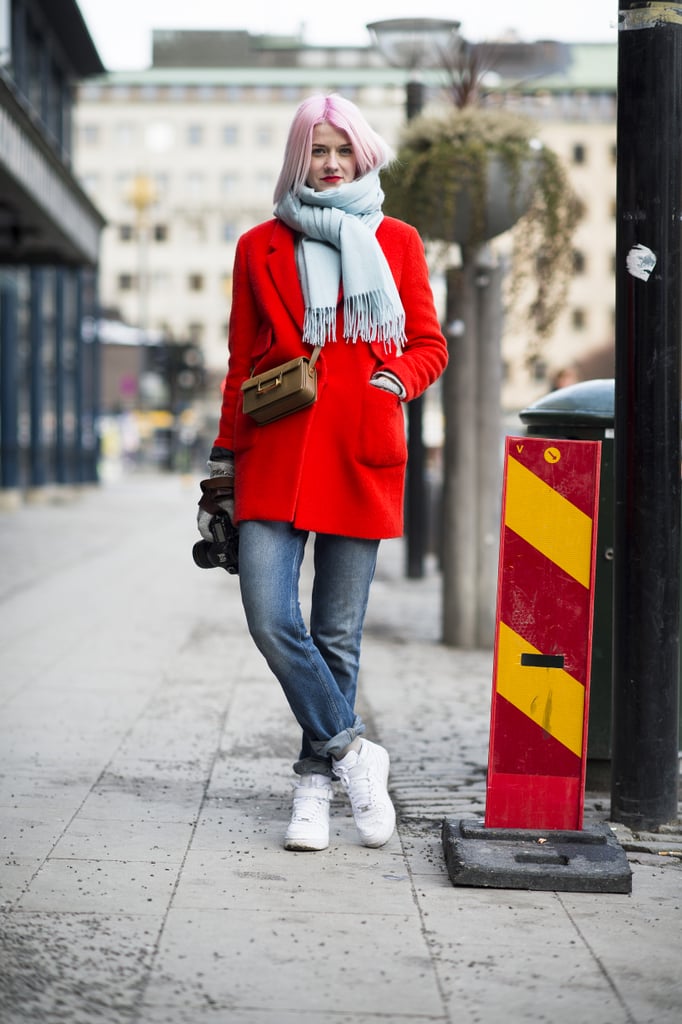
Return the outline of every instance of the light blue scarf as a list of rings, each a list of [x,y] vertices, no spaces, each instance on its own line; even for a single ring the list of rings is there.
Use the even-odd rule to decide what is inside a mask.
[[[304,185],[296,195],[289,193],[273,210],[276,217],[304,236],[298,250],[298,269],[306,306],[303,340],[310,345],[321,345],[336,340],[336,310],[340,280],[344,285],[344,339],[382,342],[388,351],[393,344],[399,353],[406,340],[404,310],[388,264],[374,234],[384,217],[381,208],[384,197],[380,184],[378,171],[373,171],[349,183],[319,193]]]

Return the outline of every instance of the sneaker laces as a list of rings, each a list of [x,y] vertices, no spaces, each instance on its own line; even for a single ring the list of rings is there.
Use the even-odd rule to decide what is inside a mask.
[[[295,785],[291,822],[302,822],[317,823],[324,820],[326,816],[326,805],[331,801],[332,795],[331,785],[315,784],[303,784],[299,783]]]
[[[356,764],[353,768],[339,771],[342,784],[347,791],[354,811],[364,814],[376,809],[376,799],[371,772],[364,765]],[[351,778],[350,771],[353,773]]]

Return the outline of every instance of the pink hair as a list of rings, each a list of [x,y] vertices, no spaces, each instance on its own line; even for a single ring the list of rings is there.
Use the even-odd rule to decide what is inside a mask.
[[[317,94],[300,103],[290,126],[283,163],[274,191],[274,203],[278,202],[290,191],[295,193],[305,182],[311,161],[313,128],[318,124],[327,123],[347,135],[352,145],[357,162],[358,176],[362,176],[370,171],[387,165],[393,158],[393,150],[371,127],[357,106],[350,101],[336,94],[326,96]]]

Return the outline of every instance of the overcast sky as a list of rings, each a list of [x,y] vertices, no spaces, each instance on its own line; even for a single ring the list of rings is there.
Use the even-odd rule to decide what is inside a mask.
[[[554,0],[480,0],[476,3],[450,0],[347,0],[337,4],[312,3],[308,0],[254,0],[250,3],[238,3],[233,0],[77,0],[103,62],[111,70],[137,69],[149,66],[151,59],[151,32],[152,28],[243,29],[256,33],[296,34],[302,30],[305,42],[324,45],[343,44],[366,45],[369,41],[366,23],[382,19],[412,17],[446,18],[461,21],[461,33],[470,41],[482,41],[498,37],[509,30],[515,30],[521,40],[552,39],[562,41],[617,42],[618,0],[572,0],[569,4]]]

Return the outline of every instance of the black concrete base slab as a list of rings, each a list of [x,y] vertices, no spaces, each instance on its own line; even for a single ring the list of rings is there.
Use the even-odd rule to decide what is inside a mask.
[[[486,828],[481,820],[452,820],[444,819],[442,833],[445,858],[452,885],[463,886],[534,890],[612,893],[630,893],[632,888],[632,874],[625,852],[607,825],[599,824],[581,831],[562,831],[500,828]]]

